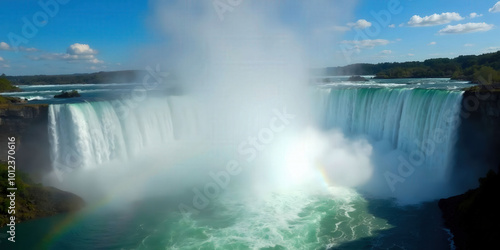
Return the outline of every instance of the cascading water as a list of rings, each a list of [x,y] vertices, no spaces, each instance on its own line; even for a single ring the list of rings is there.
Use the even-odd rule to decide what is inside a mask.
[[[346,134],[350,136],[367,136],[371,143],[389,145],[389,149],[385,148],[383,153],[377,151],[378,155],[388,155],[382,164],[376,166],[378,174],[385,174],[386,182],[390,184],[385,186],[395,191],[394,185],[398,182],[403,183],[414,173],[416,166],[419,170],[419,175],[412,180],[415,191],[409,192],[403,192],[405,196],[411,195],[416,196],[417,189],[424,190],[416,186],[425,183],[436,183],[445,184],[449,180],[453,163],[454,149],[457,138],[457,131],[463,91],[455,91],[436,89],[397,88],[334,88],[320,90],[323,108],[323,124],[326,129],[339,128]],[[399,162],[387,163],[391,157],[398,158]],[[398,166],[408,173],[398,174]],[[389,155],[388,151],[397,152],[397,155]],[[406,182],[405,187],[412,186]]]
[[[51,147],[51,156],[55,168],[59,170],[66,170],[63,168],[91,168],[115,159],[129,159],[142,150],[170,143],[179,137],[196,136],[197,128],[199,124],[195,121],[197,116],[194,110],[181,99],[174,97],[167,98],[155,98],[142,103],[140,108],[130,108],[125,102],[115,101],[90,102],[78,103],[49,105],[49,139]]]
[[[248,126],[248,123],[229,124],[224,119],[216,118],[216,112],[208,112],[188,97],[172,97],[153,98],[142,103],[140,108],[127,108],[126,104],[119,101],[90,102],[69,104],[58,104],[49,106],[49,136],[51,147],[51,155],[55,169],[62,170],[69,168],[91,168],[114,159],[129,159],[142,150],[171,143],[178,139],[210,137],[212,141],[224,141],[224,135],[235,138],[235,133],[241,133],[243,138],[264,126],[254,125],[255,129],[234,129],[230,132],[228,126]],[[438,181],[445,180],[451,168],[462,92],[435,89],[389,88],[334,88],[320,90],[320,114],[325,129],[340,128],[347,136],[367,135],[372,143],[385,142],[393,149],[404,154],[407,161],[426,167],[430,178]],[[265,124],[266,118],[257,124]]]
[[[123,160],[130,160],[145,150],[156,149],[181,142],[193,142],[197,144],[228,144],[240,142],[269,123],[269,115],[274,115],[273,110],[256,111],[252,113],[230,107],[220,107],[208,101],[184,96],[165,96],[149,98],[131,106],[130,101],[122,100],[90,102],[63,104],[54,104],[49,106],[49,140],[51,147],[51,156],[53,165],[56,170],[64,171],[70,169],[95,168],[102,164],[116,159]]]
[[[366,135],[375,141],[387,141],[393,148],[409,154],[422,151],[423,147],[430,144],[432,152],[428,152],[422,165],[444,174],[451,163],[458,124],[458,118],[463,92],[431,89],[389,88],[348,88],[346,89],[336,89],[322,90],[322,95],[327,95],[324,105],[324,124],[327,129],[334,128],[341,128],[343,132],[349,135]]]
[[[286,176],[283,181],[289,181],[289,172],[302,173],[295,157],[283,169],[273,165],[257,166],[265,161],[264,154],[273,150],[255,151],[260,159],[247,166],[242,166],[244,174],[228,179],[230,187],[215,198],[201,197],[208,187],[214,188],[215,180],[202,178],[217,173],[220,182],[219,164],[224,167],[231,159],[246,164],[246,158],[233,158],[223,153],[217,162],[206,152],[190,154],[187,158],[193,160],[196,167],[176,168],[167,160],[177,157],[169,151],[163,151],[162,146],[188,138],[197,138],[196,145],[200,138],[223,141],[226,136],[237,144],[249,136],[258,135],[273,118],[263,116],[253,121],[245,112],[232,112],[243,118],[230,119],[227,114],[218,117],[216,112],[185,97],[168,97],[148,99],[136,109],[122,109],[126,104],[116,101],[50,105],[49,111],[49,136],[55,169],[82,168],[72,180],[85,179],[82,189],[88,191],[87,181],[95,179],[94,175],[78,177],[86,172],[105,174],[104,181],[118,183],[104,190],[120,191],[123,182],[128,188],[123,194],[130,196],[140,188],[136,181],[155,183],[150,191],[167,196],[168,204],[143,202],[133,209],[145,209],[134,213],[133,217],[123,235],[134,235],[130,240],[115,244],[142,249],[171,248],[212,248],[232,246],[236,248],[322,248],[337,247],[356,248],[369,245],[384,248],[396,245],[401,247],[422,246],[423,238],[434,236],[431,245],[447,245],[445,232],[436,235],[433,230],[440,227],[439,218],[418,228],[412,226],[420,220],[417,214],[440,216],[436,206],[421,208],[400,208],[388,200],[368,200],[353,189],[342,187],[325,187],[324,184],[332,184],[324,177],[318,187],[308,189],[303,186],[284,186],[292,189],[280,189],[266,184],[284,179],[274,179],[275,175],[266,175],[265,171],[278,171],[277,176]],[[441,179],[450,168],[462,92],[431,89],[387,88],[357,88],[337,89],[321,89],[320,101],[323,124],[326,129],[340,128],[348,138],[343,138],[332,152],[343,159],[332,164],[348,164],[346,171],[352,168],[344,157],[361,144],[349,142],[349,137],[368,136],[370,143],[385,142],[395,151],[410,155],[430,143],[434,144],[433,154],[426,154],[423,165],[431,171],[419,171],[421,175],[405,182],[397,190],[420,201],[427,200],[404,190],[413,180],[420,191],[423,178]],[[194,207],[190,202],[206,199],[208,206],[186,217],[178,208],[178,203]],[[179,188],[179,184],[195,176],[201,177],[193,184],[187,184],[187,192],[179,197],[169,195],[168,190]],[[115,159],[130,164],[132,168],[113,167],[107,171],[99,169],[101,165]],[[397,168],[397,163],[386,167],[374,161],[373,179],[391,167]],[[156,158],[145,161],[151,154],[141,158],[141,152],[151,148],[161,148]],[[110,216],[106,211],[89,217],[99,222]],[[431,193],[436,199],[435,187],[430,186],[421,193]],[[108,234],[107,229],[99,227],[100,235]],[[57,244],[64,244],[79,236],[68,236],[68,240]],[[266,190],[253,192],[257,186]],[[182,175],[181,169],[188,171],[187,175]],[[246,130],[237,125],[250,126]],[[297,149],[306,149],[308,145],[303,145]],[[291,157],[285,154],[276,158]],[[103,243],[103,248],[112,246]],[[131,172],[130,176],[121,172]],[[423,233],[421,237],[412,236]]]

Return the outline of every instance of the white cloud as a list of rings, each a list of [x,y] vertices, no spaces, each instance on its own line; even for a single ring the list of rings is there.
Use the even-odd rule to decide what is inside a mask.
[[[432,42],[431,42],[427,45],[436,45],[438,43],[434,41]]]
[[[366,40],[345,40],[340,42],[343,44],[349,44],[354,46],[354,48],[359,49],[367,48],[370,49],[375,47],[376,46],[381,46],[389,44],[390,42],[389,40],[381,39],[376,39],[372,40],[368,39]]]
[[[470,23],[454,25],[449,25],[443,29],[439,30],[439,34],[460,34],[476,32],[482,32],[491,30],[494,26],[495,25],[484,23]]]
[[[51,53],[43,54],[37,57],[29,57],[33,60],[63,60],[71,62],[84,62],[94,64],[98,64],[105,63],[101,60],[100,60],[95,56],[98,52],[90,47],[89,45],[76,43],[71,45],[67,49],[67,53]]]
[[[11,50],[11,49],[10,45],[4,42],[0,42],[0,50]]]
[[[95,64],[99,63],[103,63],[104,62],[98,59],[93,55],[72,55],[65,53],[49,53],[47,54],[43,54],[37,57],[31,57],[31,59],[36,60],[62,60],[75,62],[78,61],[82,61]]]
[[[88,44],[84,44],[76,43],[71,45],[67,48],[67,54],[74,55],[93,55],[97,54],[97,51],[93,49],[92,50]]]
[[[96,58],[92,58],[94,59],[89,60],[89,62],[94,64],[98,64],[105,63],[103,61]]]
[[[18,47],[20,51],[31,52],[36,52],[40,51],[40,50],[33,47],[26,47],[20,46]]]
[[[445,12],[447,13],[438,14],[434,14],[429,16],[421,17],[419,15],[415,15],[411,17],[410,21],[408,23],[409,26],[417,27],[428,26],[432,26],[444,24],[449,23],[453,21],[457,21],[465,19],[458,14],[459,13],[453,12]]]
[[[6,64],[1,64],[0,67],[5,68],[10,68],[10,65]]]
[[[387,55],[392,54],[392,51],[390,50],[384,50],[379,53],[382,55]]]
[[[413,54],[410,53],[407,55],[411,57],[416,55],[414,54]]]
[[[5,60],[4,59],[3,57],[0,57],[0,62]]]
[[[471,19],[479,17],[480,17],[484,16],[482,14],[478,14],[474,12],[469,15],[469,16]]]
[[[365,29],[372,26],[372,23],[364,19],[361,19],[352,24],[352,22],[347,24],[348,27],[361,29]]]
[[[359,21],[347,23],[345,26],[333,26],[329,28],[317,30],[320,31],[334,31],[343,32],[348,31],[355,28],[358,29],[365,29],[372,26],[372,23],[364,19],[360,19]]]
[[[392,24],[387,27],[391,28],[395,28],[396,27],[395,24]]]
[[[463,45],[466,47],[472,47],[475,45],[473,44],[467,43]]]
[[[489,8],[489,12],[491,13],[495,13],[500,12],[500,1],[499,1],[491,8]]]
[[[16,48],[12,48],[10,45],[4,42],[0,42],[0,51],[12,51],[16,49]],[[19,46],[17,48],[19,51],[30,52],[38,52],[39,50],[35,48],[31,47],[27,47]]]

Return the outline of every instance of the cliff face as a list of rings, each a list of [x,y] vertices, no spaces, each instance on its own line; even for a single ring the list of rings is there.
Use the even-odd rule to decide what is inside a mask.
[[[479,121],[487,125],[496,125],[500,124],[500,92],[480,91],[467,91],[464,93],[463,104],[463,112],[471,114],[471,118]],[[466,116],[463,118],[467,119],[470,117]]]
[[[7,147],[8,137],[16,136],[16,168],[29,173],[36,179],[49,170],[50,170],[50,156],[48,138],[48,130],[47,126],[48,118],[48,105],[8,105],[0,108],[0,160],[7,160]]]
[[[496,167],[500,162],[500,133],[500,92],[478,92],[466,91],[463,97],[461,116],[461,123],[459,128],[456,149],[456,159],[457,165],[455,169],[460,169],[473,167],[479,171],[480,176],[484,176],[488,170]],[[477,183],[477,179],[473,183],[476,187]]]
[[[0,161],[6,161],[8,153],[8,137],[16,137],[16,152],[14,156],[16,163],[16,186],[18,189],[16,192],[16,223],[24,221],[63,213],[76,211],[82,208],[85,204],[82,198],[74,194],[51,187],[46,187],[35,183],[39,181],[43,176],[51,171],[50,152],[50,146],[48,140],[48,105],[26,105],[8,104],[10,105],[0,106]],[[6,179],[1,177],[7,176],[7,165],[0,162],[0,169],[2,186],[7,186]],[[5,225],[9,220],[6,212],[4,208],[0,208],[0,227]],[[0,191],[0,203],[6,203],[7,190],[3,188]],[[32,178],[36,181],[28,180]],[[25,173],[29,174],[30,178]]]
[[[10,217],[15,215],[15,224],[25,221],[58,214],[77,211],[82,208],[85,204],[84,200],[80,197],[74,194],[57,189],[58,188],[44,186],[34,183],[29,176],[19,170],[16,171],[15,185],[17,189],[15,192],[15,214],[9,214],[10,205],[4,206],[0,206],[0,228],[11,222]],[[10,200],[9,196],[11,191],[5,187],[10,187],[9,181],[5,178],[0,178],[0,204],[10,204]],[[0,163],[0,176],[8,176],[8,167],[6,163]]]
[[[454,241],[458,249],[486,249],[496,244],[500,232],[498,228],[500,221],[500,205],[499,201],[500,193],[500,176],[492,170],[500,164],[500,92],[474,91],[464,92],[464,97],[462,107],[461,122],[457,144],[457,165],[454,170],[455,178],[462,178],[462,185],[472,187],[477,187],[477,181],[471,176],[461,176],[462,169],[467,168],[477,170],[477,174],[482,177],[486,176],[486,172],[489,170],[487,177],[479,179],[480,187],[472,189],[463,194],[440,200],[438,205],[442,211],[445,224],[455,236]],[[471,186],[470,181],[474,181]],[[472,171],[464,171],[470,173]]]
[[[469,191],[464,194],[440,200],[439,206],[443,213],[445,224],[455,236],[455,243],[458,249],[487,249],[492,246],[497,244],[500,233],[500,229],[498,226],[500,222],[500,205],[499,201],[500,193],[500,176],[492,170],[491,170],[486,177],[479,180],[480,184],[479,188]]]

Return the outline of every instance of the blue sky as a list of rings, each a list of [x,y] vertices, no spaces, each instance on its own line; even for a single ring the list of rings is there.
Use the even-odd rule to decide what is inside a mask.
[[[462,54],[478,54],[500,50],[500,2],[493,0],[474,1],[470,0],[440,1],[418,0],[394,0],[390,1],[372,0],[349,1],[357,4],[348,4],[335,7],[338,13],[333,13],[327,21],[305,23],[309,17],[298,17],[303,7],[296,0],[292,0],[280,7],[278,20],[285,26],[290,27],[304,38],[305,43],[316,44],[308,38],[313,33],[333,37],[328,43],[321,46],[310,46],[310,66],[339,66],[351,63],[364,62],[374,63],[382,62],[422,60],[438,57],[455,57]],[[64,74],[127,69],[142,69],[148,63],[136,57],[144,51],[158,48],[158,44],[169,44],[164,41],[169,39],[168,35],[159,34],[153,29],[152,4],[147,1],[121,0],[100,1],[96,0],[41,0],[40,3],[50,3],[47,9],[34,0],[0,1],[0,73],[11,75],[52,74]],[[373,13],[389,13],[390,21],[380,20]],[[389,4],[396,4],[396,11],[390,12]],[[224,2],[228,0],[213,0]]]
[[[380,33],[370,39],[381,39],[389,41],[386,45],[378,45],[372,48],[361,48],[352,60],[356,62],[371,62],[421,60],[437,57],[454,57],[464,54],[480,54],[500,50],[500,12],[488,11],[498,2],[486,0],[479,1],[465,0],[442,0],[438,1],[418,0],[401,1],[402,12],[391,16],[390,27],[385,27],[381,29]],[[378,3],[383,1],[361,1],[355,12],[355,17],[351,22],[355,22],[357,18],[366,20],[374,25],[379,22],[372,16],[372,11],[379,12],[388,8]],[[432,15],[437,14],[435,22],[429,21],[426,27],[409,23],[413,16],[417,15],[423,19]],[[344,34],[344,40],[354,40],[355,31],[351,30]],[[444,13],[455,13],[460,16],[450,14],[440,15]],[[443,31],[450,24],[450,29]],[[439,18],[443,23],[439,24]]]

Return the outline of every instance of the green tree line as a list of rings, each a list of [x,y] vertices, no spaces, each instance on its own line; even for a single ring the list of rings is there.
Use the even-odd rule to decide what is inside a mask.
[[[438,78],[443,77],[458,80],[465,80],[480,83],[500,83],[500,51],[496,52],[479,55],[474,55],[460,56],[452,59],[444,58],[429,59],[422,62],[415,61],[411,62],[401,62],[370,64],[354,64],[342,67],[333,67],[325,69],[328,75],[376,75],[377,78],[385,79],[396,78]]]
[[[43,75],[21,76],[7,76],[6,79],[10,80],[12,84],[19,85],[42,85],[65,84],[89,84],[112,83],[129,83],[138,81],[147,72],[135,70],[127,70],[125,71],[101,72],[82,74],[58,75]]]

